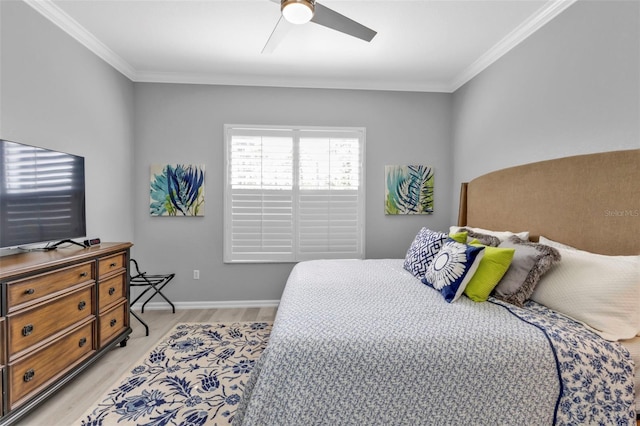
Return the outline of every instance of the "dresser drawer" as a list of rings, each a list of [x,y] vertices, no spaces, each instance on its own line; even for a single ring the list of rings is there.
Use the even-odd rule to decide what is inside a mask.
[[[8,370],[8,408],[12,409],[21,403],[23,398],[34,392],[51,380],[58,377],[64,372],[95,351],[94,326],[95,319],[76,329],[52,342],[48,345],[9,365]]]
[[[89,285],[63,296],[52,299],[48,302],[7,316],[7,331],[9,360],[13,359],[15,354],[37,343],[94,314],[94,297],[95,285]]]
[[[6,322],[3,316],[0,320],[0,367],[4,366],[6,362],[5,356],[6,356],[5,350],[6,346]],[[0,380],[3,378],[0,376]],[[0,392],[0,396],[2,395]]]
[[[13,281],[6,283],[7,289],[7,310],[10,313],[24,306],[28,303],[36,303],[58,292],[63,291],[72,286],[95,280],[94,267],[94,262],[87,262],[85,263],[30,277],[25,279]]]
[[[105,345],[128,327],[127,320],[128,319],[127,310],[128,304],[126,300],[103,314],[99,318],[99,331],[100,347]]]
[[[113,273],[118,272],[126,268],[126,253],[122,252],[111,256],[99,259],[98,264],[98,275],[100,279],[105,276]]]
[[[106,307],[126,298],[126,274],[120,274],[110,278],[109,278],[99,284],[99,311],[102,312]]]
[[[4,395],[5,394],[4,389],[4,382],[5,368],[0,368],[0,395]],[[4,407],[3,402],[4,398],[0,398],[0,413],[4,413]]]
[[[5,360],[4,358],[7,351],[5,344],[6,340],[5,339],[4,327],[5,325],[4,318],[0,318],[0,417],[4,412],[4,378],[5,370],[4,366]]]

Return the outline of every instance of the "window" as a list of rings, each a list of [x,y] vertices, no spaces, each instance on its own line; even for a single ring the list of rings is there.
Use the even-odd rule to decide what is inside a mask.
[[[224,262],[291,262],[322,258],[364,258],[364,155],[365,133],[364,128],[298,128],[241,126],[225,125],[225,217]]]

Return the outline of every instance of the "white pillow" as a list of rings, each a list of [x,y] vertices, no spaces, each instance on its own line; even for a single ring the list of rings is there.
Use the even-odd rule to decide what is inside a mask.
[[[640,256],[607,256],[570,248],[565,248],[559,243],[555,248],[560,252],[562,260],[548,271],[541,279],[532,294],[531,299],[581,322],[605,339],[614,341],[622,339],[628,339],[640,334]]]
[[[462,227],[456,226],[450,226],[450,234],[459,232],[460,228],[465,228],[478,233],[495,236],[496,237],[503,241],[514,235],[525,241],[529,241],[529,231],[524,231],[515,233],[508,231],[498,231],[488,230],[481,228],[477,228],[466,226]]]
[[[543,236],[539,236],[539,243],[542,244],[550,246],[556,248],[560,248],[572,250],[577,250],[576,248],[568,245],[551,240]]]

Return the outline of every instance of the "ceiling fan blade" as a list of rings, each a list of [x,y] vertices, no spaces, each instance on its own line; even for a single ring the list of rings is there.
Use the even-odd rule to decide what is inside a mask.
[[[270,36],[261,53],[266,54],[272,53],[275,49],[280,43],[291,29],[293,25],[281,16]]]
[[[316,2],[315,5],[315,12],[311,22],[324,26],[361,39],[369,42],[373,39],[377,32],[350,19]]]

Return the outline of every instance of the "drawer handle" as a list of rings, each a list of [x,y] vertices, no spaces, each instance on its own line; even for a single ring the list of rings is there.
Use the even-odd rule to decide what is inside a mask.
[[[117,264],[118,263],[114,262],[109,265],[111,268],[118,266],[117,265]]]
[[[86,305],[86,302],[83,300],[79,302],[78,306],[78,310],[82,310],[85,309]]]
[[[24,373],[23,378],[24,382],[28,382],[32,380],[33,379],[35,375],[35,371],[33,369],[29,369]]]
[[[35,293],[35,289],[33,288],[28,288],[30,289],[26,289],[24,292],[25,295],[31,295]]]
[[[111,319],[110,322],[110,327],[114,327],[116,325],[117,321],[116,319]]]
[[[114,287],[110,287],[108,291],[109,295],[113,295],[115,293],[115,289]]]
[[[79,347],[83,347],[86,344],[87,340],[85,337],[82,337],[79,341]]]
[[[80,275],[80,277],[82,277],[83,278],[88,276],[88,272],[84,271],[86,272],[82,272]]]
[[[27,336],[29,336],[34,330],[34,326],[31,324],[27,324],[29,325],[25,325],[22,330],[22,335],[26,337]]]

